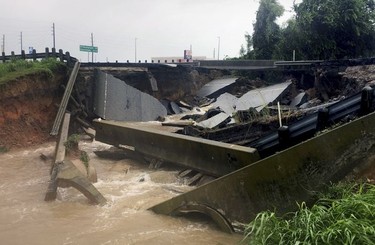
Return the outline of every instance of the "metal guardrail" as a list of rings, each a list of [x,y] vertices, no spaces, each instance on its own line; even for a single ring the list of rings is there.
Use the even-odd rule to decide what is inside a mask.
[[[338,102],[320,110],[288,126],[282,126],[279,130],[252,142],[246,145],[257,149],[259,153],[262,157],[270,155],[277,151],[282,150],[314,136],[314,134],[323,129],[340,121],[347,117],[351,116],[363,115],[372,112],[374,107],[374,89],[370,87],[365,87],[363,90],[355,95]]]
[[[366,65],[375,64],[375,57],[370,57],[368,58],[349,59],[335,60],[309,60],[287,61],[275,61],[274,64],[277,67],[285,67],[306,66],[310,66],[314,67],[318,66],[322,67],[333,66],[331,67],[344,66],[351,66]]]

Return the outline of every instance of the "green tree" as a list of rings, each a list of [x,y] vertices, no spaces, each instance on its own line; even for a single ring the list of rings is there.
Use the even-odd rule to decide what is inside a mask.
[[[296,18],[296,26],[294,30],[299,35],[296,38],[298,42],[296,45],[304,59],[329,59],[352,58],[362,56],[368,56],[374,54],[375,42],[375,32],[374,28],[375,20],[375,13],[374,15],[375,5],[374,0],[303,0],[303,2],[295,6]]]
[[[251,39],[254,52],[254,57],[257,59],[271,59],[274,57],[274,53],[276,46],[280,40],[281,36],[280,27],[275,23],[276,19],[282,15],[285,9],[279,4],[277,0],[260,0],[260,4],[256,16],[256,21],[254,25],[254,32]],[[249,45],[249,39],[248,42]]]
[[[249,34],[247,33],[245,34],[246,48],[242,44],[239,52],[240,54],[240,59],[255,59],[254,51],[253,46],[252,36]]]
[[[296,59],[300,59],[305,56],[304,55],[299,48],[298,48],[301,43],[305,43],[304,36],[300,35],[298,29],[297,24],[295,18],[290,18],[287,22],[284,28],[281,29],[281,32],[280,39],[278,43],[275,48],[274,54],[274,58],[276,59],[283,60],[292,60],[293,58],[293,52],[297,53],[296,54]]]

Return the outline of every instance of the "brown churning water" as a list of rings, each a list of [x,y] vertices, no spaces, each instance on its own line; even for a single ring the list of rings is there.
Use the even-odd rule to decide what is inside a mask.
[[[177,171],[165,170],[151,170],[146,166],[130,160],[123,160],[117,161],[100,159],[92,152],[109,146],[95,142],[93,143],[83,143],[79,146],[89,153],[90,158],[98,173],[98,182],[94,184],[109,202],[102,207],[89,204],[87,199],[79,192],[72,188],[64,189],[59,188],[60,199],[53,202],[44,202],[44,196],[48,185],[50,165],[40,159],[40,154],[52,155],[55,147],[52,143],[33,148],[0,154],[0,244],[126,244],[237,244],[243,237],[239,235],[232,235],[221,232],[210,220],[180,218],[158,215],[146,209],[192,188],[182,184],[175,178]]]

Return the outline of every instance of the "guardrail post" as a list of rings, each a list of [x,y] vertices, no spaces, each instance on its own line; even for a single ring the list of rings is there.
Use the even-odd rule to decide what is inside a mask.
[[[282,126],[278,128],[278,134],[280,146],[282,148],[287,148],[289,146],[290,142],[289,143],[290,137],[289,127],[287,126]]]
[[[52,48],[52,57],[54,57],[55,59],[56,55],[56,48]]]
[[[48,59],[49,57],[49,49],[47,46],[45,49],[45,58]]]
[[[71,59],[70,54],[71,53],[67,52],[65,53],[65,57],[67,61],[67,65],[70,66],[71,64]]]
[[[11,51],[11,59],[15,59],[15,52],[13,51]]]
[[[21,54],[22,59],[24,59],[25,61],[26,57],[25,50],[23,50],[22,49]]]
[[[2,60],[5,64],[6,59],[5,56],[5,52],[2,52]]]
[[[61,49],[59,49],[59,56],[60,62],[64,62],[64,57],[63,50]]]
[[[318,111],[317,118],[316,130],[319,131],[323,130],[327,125],[329,118],[329,109],[327,108],[323,108]]]
[[[365,115],[373,111],[373,90],[370,86],[366,86],[362,89],[361,100],[361,107],[360,113],[363,115]]]
[[[32,54],[33,59],[35,62],[37,58],[36,54],[36,50],[34,49],[33,49]]]

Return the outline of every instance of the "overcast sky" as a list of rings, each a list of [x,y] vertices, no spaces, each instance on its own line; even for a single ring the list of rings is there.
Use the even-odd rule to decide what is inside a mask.
[[[244,34],[247,32],[252,33],[259,1],[255,0],[104,0],[100,1],[95,0],[0,0],[0,45],[5,34],[5,51],[8,55],[13,50],[19,54],[21,49],[21,31],[23,49],[27,51],[30,46],[40,52],[46,47],[53,47],[52,26],[55,22],[56,38],[56,48],[68,51],[74,56],[86,62],[88,58],[87,53],[79,51],[79,45],[91,45],[91,32],[94,37],[94,46],[98,47],[99,52],[95,56],[95,61],[135,61],[135,45],[137,52],[137,60],[149,60],[153,57],[168,56],[183,56],[183,50],[188,49],[192,46],[193,56],[205,56],[212,59],[215,50],[217,59],[218,46],[220,38],[220,58],[238,56],[241,44],[245,44]],[[278,0],[286,9],[285,15],[278,21],[282,23],[291,16],[291,7],[294,0]]]

